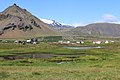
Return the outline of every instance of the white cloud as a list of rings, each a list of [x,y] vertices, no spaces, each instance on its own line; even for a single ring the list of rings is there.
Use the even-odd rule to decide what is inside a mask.
[[[117,22],[118,20],[118,19],[115,15],[109,14],[104,14],[102,17],[103,22]]]
[[[118,18],[114,15],[110,14],[105,14],[100,18],[102,19],[94,21],[94,23],[111,23],[120,24],[120,22]]]
[[[73,23],[72,25],[76,27],[79,26],[83,26],[93,23],[111,23],[120,24],[120,22],[118,18],[114,15],[110,14],[104,14],[103,17],[102,15],[100,20],[97,20],[90,23],[86,23],[78,22]]]

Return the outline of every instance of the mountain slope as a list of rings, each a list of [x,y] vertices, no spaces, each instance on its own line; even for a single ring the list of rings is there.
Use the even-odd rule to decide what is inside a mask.
[[[2,12],[0,14],[0,38],[27,38],[32,37],[47,36],[55,36],[60,35],[58,34],[54,31],[49,28],[49,25],[46,24],[40,20],[36,17],[31,14],[31,13],[26,10],[21,8],[15,4],[11,6],[6,9]]]
[[[94,24],[90,24],[86,26],[81,27],[77,27],[77,28],[70,30],[72,31],[66,32],[69,34],[76,35],[80,35],[84,36],[82,35],[87,36],[91,36],[104,37],[120,37],[120,24],[106,23],[92,23]]]

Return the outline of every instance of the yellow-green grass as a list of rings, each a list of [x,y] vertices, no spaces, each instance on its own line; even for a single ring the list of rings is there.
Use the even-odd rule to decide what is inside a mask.
[[[43,52],[51,54],[77,54],[82,55],[77,57],[72,57],[60,56],[47,59],[27,59],[9,60],[1,60],[0,63],[0,80],[120,80],[120,43],[107,44],[97,45],[95,46],[101,46],[105,48],[97,49],[79,50],[71,50],[62,48],[55,45],[50,45],[46,43],[43,43],[35,45],[28,45],[30,44],[24,45],[13,44],[9,43],[11,44],[6,44],[0,45],[0,54],[3,55],[9,55],[13,53],[35,53],[39,53]]]
[[[103,67],[90,66],[90,63],[89,65],[84,63],[85,64],[75,63],[64,63],[62,64],[50,65],[50,64],[46,66],[0,66],[0,79],[3,80],[119,80],[120,78],[120,69],[118,69],[115,67],[107,67],[110,66],[112,65],[110,64],[105,64],[108,66],[104,66],[103,64]]]
[[[60,47],[59,47],[55,45],[50,45],[46,43],[42,43],[34,45],[32,44],[28,44],[24,45],[20,44],[8,43],[5,44],[1,43],[0,46],[0,55],[14,55],[16,53],[45,53],[60,54],[74,54],[74,53],[79,51],[67,49]]]

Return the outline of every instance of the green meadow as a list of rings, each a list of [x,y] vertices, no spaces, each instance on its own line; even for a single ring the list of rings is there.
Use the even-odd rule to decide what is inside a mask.
[[[76,50],[63,48],[62,46],[54,45],[52,45],[48,43],[40,43],[35,45],[31,44],[21,45],[23,44],[7,43],[0,43],[0,56],[16,55],[23,54],[30,54],[28,53],[37,54],[35,53],[40,54],[42,53],[47,54],[60,55],[59,56],[55,56],[54,56],[50,58],[27,58],[23,59],[7,60],[0,60],[0,80],[120,80],[120,44],[119,42],[115,42],[115,43],[104,44],[96,45],[89,44],[85,45],[78,45],[81,46],[101,46],[104,48],[94,49]],[[77,56],[72,56],[74,55],[79,55]],[[65,56],[60,56],[61,55],[63,55]]]

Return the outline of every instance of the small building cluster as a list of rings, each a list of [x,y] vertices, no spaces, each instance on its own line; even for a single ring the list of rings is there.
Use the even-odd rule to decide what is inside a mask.
[[[111,41],[106,40],[104,41],[93,41],[93,44],[102,44],[106,43],[104,44],[113,43],[114,41],[109,40]]]
[[[93,44],[101,44],[103,42],[101,41],[93,41]]]
[[[35,38],[31,38],[33,39],[21,40],[16,40],[13,42],[20,44],[27,44],[25,43],[32,44],[37,44],[38,42],[39,41]]]
[[[60,44],[84,44],[84,42],[82,41],[64,41],[62,40],[57,42]]]
[[[62,40],[57,42],[60,44],[85,44],[87,42],[81,41],[66,41]],[[115,41],[108,40],[110,41],[106,40],[101,40],[103,41],[97,40],[99,41],[95,40],[97,41],[87,41],[91,44],[104,44],[113,43]]]

